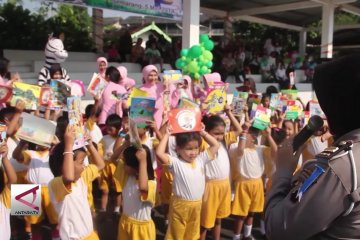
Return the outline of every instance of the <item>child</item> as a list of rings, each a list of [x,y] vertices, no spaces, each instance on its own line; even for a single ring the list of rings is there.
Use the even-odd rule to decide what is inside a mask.
[[[60,64],[56,63],[52,65],[50,69],[50,73],[51,79],[58,80],[62,80],[63,78],[62,73],[62,69]]]
[[[89,164],[86,168],[84,165],[84,160],[86,156],[86,150],[82,148],[73,151],[75,136],[75,128],[69,125],[66,129],[64,136],[64,140],[55,146],[49,160],[51,170],[55,178],[49,182],[49,191],[52,203],[58,213],[59,229],[60,236],[62,240],[79,239],[84,239],[99,240],[98,236],[93,230],[93,223],[89,204],[87,200],[87,185],[91,182],[99,175],[99,170],[103,169],[104,163],[91,141],[88,142],[87,149],[91,156],[94,164]]]
[[[100,128],[97,124],[98,118],[100,114],[100,110],[95,107],[97,106],[93,104],[89,104],[85,109],[85,116],[86,120],[85,127],[89,132],[91,138],[94,143],[99,144],[103,137],[103,135]]]
[[[115,114],[110,114],[106,120],[106,128],[108,134],[104,136],[99,145],[99,152],[103,152],[103,158],[105,161],[105,168],[101,171],[100,188],[102,191],[101,203],[101,207],[100,212],[106,212],[107,202],[108,204],[109,187],[114,184],[116,195],[116,201],[114,209],[114,213],[118,215],[120,214],[121,198],[121,192],[122,190],[119,181],[113,177],[115,170],[116,170],[117,162],[111,161],[111,157],[113,154],[114,145],[119,133],[122,126],[122,120],[119,116]]]
[[[234,227],[234,240],[243,239],[252,239],[251,234],[254,213],[262,213],[264,206],[264,190],[262,178],[265,168],[265,162],[271,160],[266,152],[269,148],[262,146],[255,146],[258,130],[254,128],[250,128],[250,123],[246,122],[243,126],[243,131],[239,138],[236,169],[235,192],[235,196],[232,205],[232,214],[236,216]],[[271,156],[275,155],[277,150],[277,146],[271,136],[271,130],[269,127],[266,132],[267,140],[270,146]],[[244,235],[242,239],[241,232],[244,227]]]
[[[179,157],[174,157],[166,154],[166,150],[170,133],[166,133],[161,140],[156,152],[158,157],[161,162],[169,167],[174,178],[173,183],[173,194],[170,205],[169,222],[169,226],[165,238],[166,240],[175,239],[197,240],[200,236],[200,215],[202,198],[205,188],[205,179],[204,170],[205,164],[214,159],[216,153],[219,151],[220,143],[204,130],[199,133],[195,132],[180,133],[176,134],[176,151]],[[210,146],[206,151],[200,153],[201,135]]]
[[[13,167],[8,158],[8,148],[5,142],[0,145],[0,152],[1,156],[0,163],[0,217],[0,227],[1,239],[10,239],[11,234],[10,223],[10,206],[11,202],[10,193],[10,185],[16,183],[17,179],[16,173]]]
[[[230,162],[228,152],[228,150],[231,144],[236,142],[238,137],[242,130],[240,125],[232,113],[228,105],[226,105],[224,110],[230,120],[231,124],[235,130],[225,133],[225,129],[226,125],[222,117],[214,115],[204,119],[205,127],[206,131],[219,142],[220,147],[214,160],[205,165],[205,169],[206,187],[202,203],[201,216],[201,239],[205,240],[206,238],[207,229],[214,228],[213,233],[214,239],[220,239],[221,225],[221,219],[229,216],[231,211],[231,197],[230,174]]]
[[[151,218],[151,210],[155,203],[156,189],[156,181],[154,175],[154,171],[152,167],[152,162],[150,156],[150,150],[146,145],[142,145],[142,148],[138,149],[134,146],[130,146],[124,150],[125,170],[128,176],[123,191],[123,214],[121,217],[119,224],[119,229],[118,240],[128,240],[139,239],[156,240],[156,232],[154,223]]]

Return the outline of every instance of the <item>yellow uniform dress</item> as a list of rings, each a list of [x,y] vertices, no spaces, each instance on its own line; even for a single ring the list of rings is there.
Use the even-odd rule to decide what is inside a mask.
[[[139,191],[138,182],[134,176],[128,176],[127,180],[122,193],[123,199],[123,213],[119,222],[118,231],[118,240],[156,240],[156,231],[154,223],[151,218],[151,210],[154,206],[156,197],[156,180],[148,180],[148,193],[142,193]]]
[[[63,240],[83,239],[90,240],[97,240],[99,239],[93,228],[93,222],[90,209],[87,198],[87,185],[100,175],[98,169],[95,165],[91,164],[84,169],[81,175],[81,177],[68,188],[64,185],[62,176],[56,177],[49,183],[49,191],[52,202],[59,217],[59,227],[60,238]]]
[[[0,238],[3,239],[10,239],[11,234],[10,217],[11,208],[10,210],[11,199],[10,188],[6,185],[3,190],[0,194]],[[1,169],[0,169],[1,172],[3,170]]]
[[[9,137],[7,138],[8,154],[8,158],[10,161],[16,173],[17,177],[17,183],[20,184],[26,184],[28,183],[26,179],[26,177],[28,169],[28,165],[21,163],[20,163],[15,159],[12,157],[14,149],[15,149],[19,142],[19,140],[17,137],[13,136],[14,137]]]

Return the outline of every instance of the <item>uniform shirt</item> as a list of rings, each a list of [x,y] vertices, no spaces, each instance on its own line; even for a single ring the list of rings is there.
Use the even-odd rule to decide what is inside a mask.
[[[154,170],[156,170],[158,166],[156,158],[155,149],[158,146],[159,142],[157,138],[153,137],[147,136],[145,140],[141,142],[141,143],[145,145],[149,148],[151,156],[151,159],[153,164],[152,166]]]
[[[10,211],[11,213],[10,204],[11,204],[10,191],[9,187],[6,185],[4,189],[0,194],[0,227],[1,239],[5,239],[6,240],[10,239],[11,234],[10,219]]]
[[[203,151],[205,152],[200,153],[198,157],[191,163],[189,163],[177,157],[171,156],[169,154],[169,162],[167,165],[172,173],[174,178],[173,183],[173,191],[174,195],[180,198],[187,200],[198,200],[202,199],[205,187],[205,177],[204,168],[207,161],[214,159],[208,151]]]
[[[91,139],[94,143],[99,144],[100,141],[102,140],[103,136],[102,132],[100,128],[97,124],[97,123],[90,119],[86,121],[85,128],[89,131]]]
[[[105,161],[111,160],[110,159],[113,154],[113,150],[116,139],[116,138],[113,137],[109,135],[105,135],[101,141],[99,145],[99,152],[101,152],[103,153],[103,157]]]
[[[238,156],[238,161],[236,170],[239,175],[240,176],[249,179],[255,179],[259,178],[263,175],[265,168],[265,162],[266,160],[264,155],[264,151],[269,150],[269,148],[264,146],[256,146],[255,149],[249,148],[245,148],[243,154],[240,158],[240,160]]]
[[[151,210],[155,203],[156,191],[156,181],[152,180],[148,180],[148,192],[144,194],[139,191],[139,187],[137,179],[133,176],[128,176],[125,186],[122,193],[123,199],[123,212],[126,216],[131,217],[137,220],[142,221],[147,221],[151,220]]]
[[[9,137],[8,139],[7,137],[8,155],[8,159],[10,159],[10,161],[13,167],[16,172],[24,171],[28,170],[28,165],[21,163],[20,163],[15,159],[12,157],[13,153],[13,152],[18,144],[20,140],[15,137]]]
[[[29,167],[28,172],[26,177],[29,182],[31,183],[44,185],[48,185],[48,184],[54,177],[49,165],[49,151],[37,151],[27,150],[23,152],[24,159],[24,163],[29,165]]]
[[[59,232],[62,240],[67,240],[80,239],[90,235],[93,231],[93,223],[89,203],[87,198],[88,184],[90,183],[99,176],[98,169],[95,165],[91,164],[86,167],[77,181],[71,185],[71,189],[69,189],[63,184],[62,176],[56,177],[49,183],[49,191],[52,203],[59,216],[59,225],[60,227]]]

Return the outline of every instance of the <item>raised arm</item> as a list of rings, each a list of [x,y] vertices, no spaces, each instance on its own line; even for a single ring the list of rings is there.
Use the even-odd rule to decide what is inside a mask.
[[[168,164],[170,160],[169,157],[169,156],[166,152],[169,136],[170,135],[168,132],[164,134],[162,139],[161,139],[159,144],[156,150],[156,154],[158,158],[162,164]]]
[[[269,126],[266,130],[266,131],[265,135],[268,141],[271,151],[271,155],[274,157],[276,155],[278,148],[278,147],[271,135],[271,129]]]
[[[64,185],[68,188],[71,188],[71,183],[76,180],[75,179],[74,160],[74,158],[73,147],[75,139],[75,129],[72,125],[68,125],[65,132],[64,137],[64,146],[63,160],[62,173],[62,177]]]
[[[143,148],[141,148],[136,152],[136,156],[139,163],[139,175],[138,179],[139,183],[139,190],[142,192],[147,192],[148,190],[148,182],[147,163],[147,157],[146,150]]]
[[[93,141],[89,141],[87,147],[87,151],[88,149],[89,153],[92,157],[92,163],[96,165],[98,169],[99,170],[103,169],[105,166],[104,160],[103,159],[98,152],[92,142]]]
[[[10,184],[13,184],[17,182],[17,176],[15,171],[11,163],[8,158],[8,148],[6,142],[5,142],[1,144],[0,149],[0,153],[2,157],[1,161],[4,168],[4,170],[8,180],[7,184],[10,188]]]
[[[252,124],[248,121],[246,121],[242,126],[242,131],[239,138],[238,147],[237,149],[238,157],[242,157],[244,153],[244,151],[246,144],[248,131],[251,125]]]
[[[200,134],[209,145],[208,151],[214,156],[216,155],[220,147],[220,143],[217,140],[204,130],[203,129],[200,133]]]
[[[16,132],[18,128],[18,124],[20,120],[21,115],[23,111],[25,108],[25,102],[21,100],[18,100],[16,103],[15,107],[16,111],[14,115],[9,123],[7,127],[7,135],[9,136],[13,136]]]
[[[224,109],[226,113],[230,120],[230,122],[235,129],[235,135],[238,136],[239,136],[242,131],[241,125],[240,124],[235,117],[232,112],[230,106],[226,104]]]

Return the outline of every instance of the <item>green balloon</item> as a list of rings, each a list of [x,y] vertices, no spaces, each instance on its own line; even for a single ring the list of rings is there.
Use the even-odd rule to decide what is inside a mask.
[[[206,34],[201,34],[200,37],[200,42],[205,42],[205,41],[209,40],[209,36]]]
[[[186,56],[182,56],[181,58],[183,61],[187,61],[185,60],[187,59]]]
[[[188,55],[189,51],[189,49],[187,48],[185,48],[180,51],[180,55],[183,57],[186,57]]]
[[[212,61],[208,61],[206,64],[207,67],[210,68],[213,66],[213,62]]]
[[[198,58],[202,53],[201,47],[199,45],[195,45],[191,47],[189,51],[188,56],[189,56],[193,58]]]
[[[213,50],[214,46],[214,42],[211,40],[207,40],[209,41],[204,42],[204,48],[209,51]]]
[[[187,64],[180,58],[176,60],[175,65],[177,69],[181,69]]]
[[[199,69],[198,65],[196,61],[193,61],[188,64],[188,68],[189,72],[194,73],[198,72],[199,70]]]
[[[201,54],[198,58],[199,62],[201,63],[205,61],[203,54],[202,56]]]
[[[208,70],[209,69],[205,66],[202,66],[199,71],[199,74],[202,75],[206,74]]]
[[[199,79],[200,78],[200,74],[199,73],[195,73],[194,76],[195,79]]]
[[[203,52],[203,55],[205,60],[212,61],[213,57],[213,54],[209,51],[207,50]]]
[[[211,73],[211,69],[208,69],[207,73],[209,73],[207,74]]]

